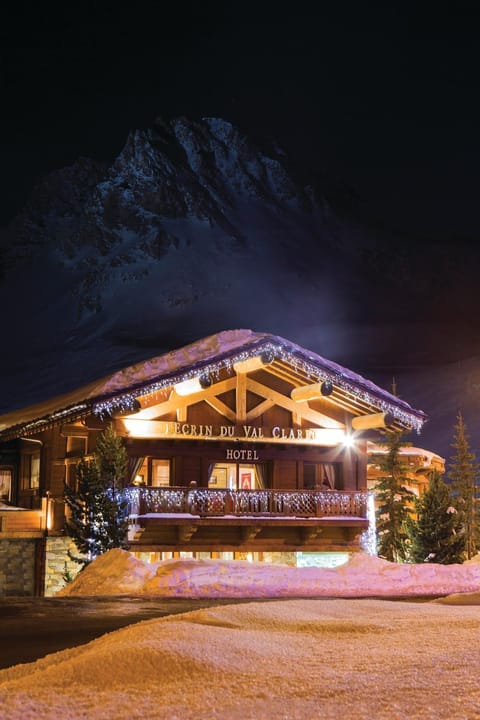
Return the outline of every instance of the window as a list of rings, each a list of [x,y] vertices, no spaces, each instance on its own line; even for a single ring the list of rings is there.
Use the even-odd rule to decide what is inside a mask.
[[[11,468],[0,467],[0,503],[7,503],[11,501],[12,485],[12,478],[13,472]]]
[[[162,459],[147,457],[131,458],[130,471],[130,483],[135,486],[143,486],[147,485],[157,487],[169,487],[171,476],[171,463],[170,459]]]
[[[77,483],[76,470],[78,462],[77,460],[67,460],[66,463],[65,481],[71,490],[78,491]]]
[[[170,484],[170,461],[167,459],[157,459],[153,458],[152,461],[152,479],[151,484],[155,487],[168,487]]]
[[[40,484],[40,453],[36,453],[30,456],[30,481],[29,486],[31,489],[35,489],[39,488]]]
[[[25,453],[22,457],[22,490],[37,490],[40,486],[40,452],[36,452],[32,453]]]
[[[208,486],[214,488],[227,488],[235,490],[243,489],[248,490],[260,489],[266,487],[267,469],[265,464],[244,464],[228,463],[226,464],[212,464],[209,468],[209,481]]]
[[[78,457],[82,456],[86,453],[87,447],[87,437],[81,436],[68,436],[67,439],[66,451],[68,456],[73,456]]]
[[[338,488],[337,469],[337,463],[313,463],[305,462],[303,470],[304,479],[303,480],[304,489],[330,490]]]

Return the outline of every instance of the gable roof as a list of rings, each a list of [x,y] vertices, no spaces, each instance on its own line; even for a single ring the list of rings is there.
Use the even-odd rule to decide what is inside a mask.
[[[427,418],[424,412],[412,408],[409,404],[352,371],[279,336],[240,329],[221,332],[202,339],[183,347],[125,368],[80,388],[38,404],[0,416],[0,439],[4,440],[38,432],[57,423],[71,422],[92,413],[100,416],[134,409],[138,396],[170,387],[179,382],[206,373],[216,376],[222,368],[233,369],[233,363],[266,353],[274,360],[274,364],[290,367],[300,380],[309,383],[330,380],[339,392],[353,401],[354,415],[369,412],[389,412],[400,427],[419,431]]]

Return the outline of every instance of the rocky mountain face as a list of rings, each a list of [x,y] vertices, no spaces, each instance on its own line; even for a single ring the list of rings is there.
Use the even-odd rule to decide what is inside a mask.
[[[298,182],[285,153],[273,143],[258,145],[225,120],[210,118],[194,121],[181,118],[168,122],[158,119],[151,129],[131,132],[121,153],[111,164],[80,158],[74,165],[52,173],[37,186],[23,212],[0,235],[2,327],[2,377],[0,381],[0,413],[76,387],[127,364],[147,358],[220,330],[242,327],[278,334],[376,379],[368,369],[395,363],[408,346],[409,363],[416,362],[438,345],[441,334],[426,321],[430,298],[434,307],[446,302],[444,293],[437,292],[435,277],[448,278],[448,253],[437,255],[436,277],[428,270],[429,247],[422,243],[406,251],[400,240],[387,247],[385,240],[336,215],[320,190]],[[423,320],[414,312],[423,301]]]
[[[281,244],[295,250],[300,238],[281,236],[282,224],[288,225],[296,215],[304,215],[313,239],[328,244],[324,212],[310,189],[297,187],[284,168],[280,149],[266,154],[255,147],[232,125],[216,118],[194,123],[181,118],[169,123],[158,121],[151,130],[131,132],[124,149],[110,166],[82,158],[72,166],[52,173],[35,189],[30,203],[3,236],[7,268],[17,267],[40,251],[50,254],[64,271],[75,277],[79,310],[100,311],[114,280],[134,286],[169,262],[167,256],[178,261],[186,252],[223,262],[233,254],[243,255],[257,251],[258,221],[271,226],[275,236],[271,238],[270,249],[282,252]],[[201,278],[202,287],[211,284],[211,278]],[[174,303],[179,301],[178,292],[170,300]]]

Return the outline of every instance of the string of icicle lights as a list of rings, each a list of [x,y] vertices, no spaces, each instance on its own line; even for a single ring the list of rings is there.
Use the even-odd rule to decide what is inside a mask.
[[[81,403],[54,412],[47,416],[43,417],[21,424],[15,425],[0,433],[1,437],[5,439],[13,438],[20,434],[26,435],[30,435],[52,427],[56,424],[67,420],[72,421],[72,419],[84,417],[88,413],[90,406],[86,403]]]
[[[266,343],[260,347],[256,346],[229,357],[225,357],[207,364],[199,362],[192,365],[185,371],[176,375],[171,375],[140,385],[135,389],[135,393],[131,390],[116,396],[94,402],[92,410],[96,416],[107,417],[119,412],[127,413],[139,408],[137,396],[166,390],[176,384],[204,376],[219,380],[221,370],[234,371],[234,364],[260,355],[265,366],[277,358],[291,365],[296,371],[300,371],[306,375],[314,382],[328,381],[357,397],[361,400],[391,414],[406,427],[420,432],[425,418],[417,416],[408,404],[399,399],[395,402],[380,397],[377,392],[372,392],[361,384],[369,381],[347,370],[319,368],[314,362],[299,356],[290,349],[279,344]]]

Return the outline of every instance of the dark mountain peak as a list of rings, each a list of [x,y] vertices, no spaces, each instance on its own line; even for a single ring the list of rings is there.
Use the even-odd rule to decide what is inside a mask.
[[[325,225],[325,209],[309,190],[296,183],[287,169],[286,158],[270,143],[261,146],[228,121],[217,118],[190,119],[180,117],[170,120],[156,119],[151,128],[131,130],[119,155],[109,165],[82,158],[71,166],[51,173],[35,188],[30,201],[8,230],[4,238],[5,266],[33,264],[38,253],[57,265],[55,272],[72,274],[71,286],[78,295],[80,308],[100,310],[113,285],[123,284],[134,285],[156,272],[177,272],[177,266],[198,268],[198,258],[209,257],[214,266],[230,265],[232,254],[260,254],[266,257],[272,249],[287,266],[297,258],[299,242],[327,250],[332,238]],[[192,292],[188,299],[182,297],[181,304],[190,303]]]
[[[30,201],[3,234],[3,246],[16,249],[10,257],[17,260],[30,255],[31,248],[38,246],[72,254],[80,228],[94,224],[96,231],[83,241],[90,245],[97,238],[130,227],[134,233],[144,234],[152,224],[157,229],[170,220],[193,218],[219,228],[242,245],[245,234],[233,216],[245,211],[245,205],[259,205],[275,213],[295,211],[310,213],[324,207],[315,200],[311,190],[301,187],[293,178],[286,166],[287,157],[272,146],[259,148],[241,131],[228,121],[217,118],[190,119],[180,117],[169,121],[157,118],[150,129],[131,131],[120,154],[109,164],[81,157],[73,165],[52,172],[34,188]]]
[[[111,175],[126,176],[134,186],[149,180],[156,189],[162,187],[161,193],[174,184],[177,195],[181,195],[185,203],[172,202],[171,193],[162,198],[163,210],[167,216],[189,214],[215,219],[222,205],[234,206],[236,198],[258,200],[276,207],[285,202],[305,211],[311,210],[311,197],[293,181],[284,165],[285,157],[277,151],[268,153],[253,144],[244,133],[227,121],[216,118],[205,118],[195,121],[180,117],[170,121],[158,118],[151,129],[131,131],[124,148],[112,167]]]

